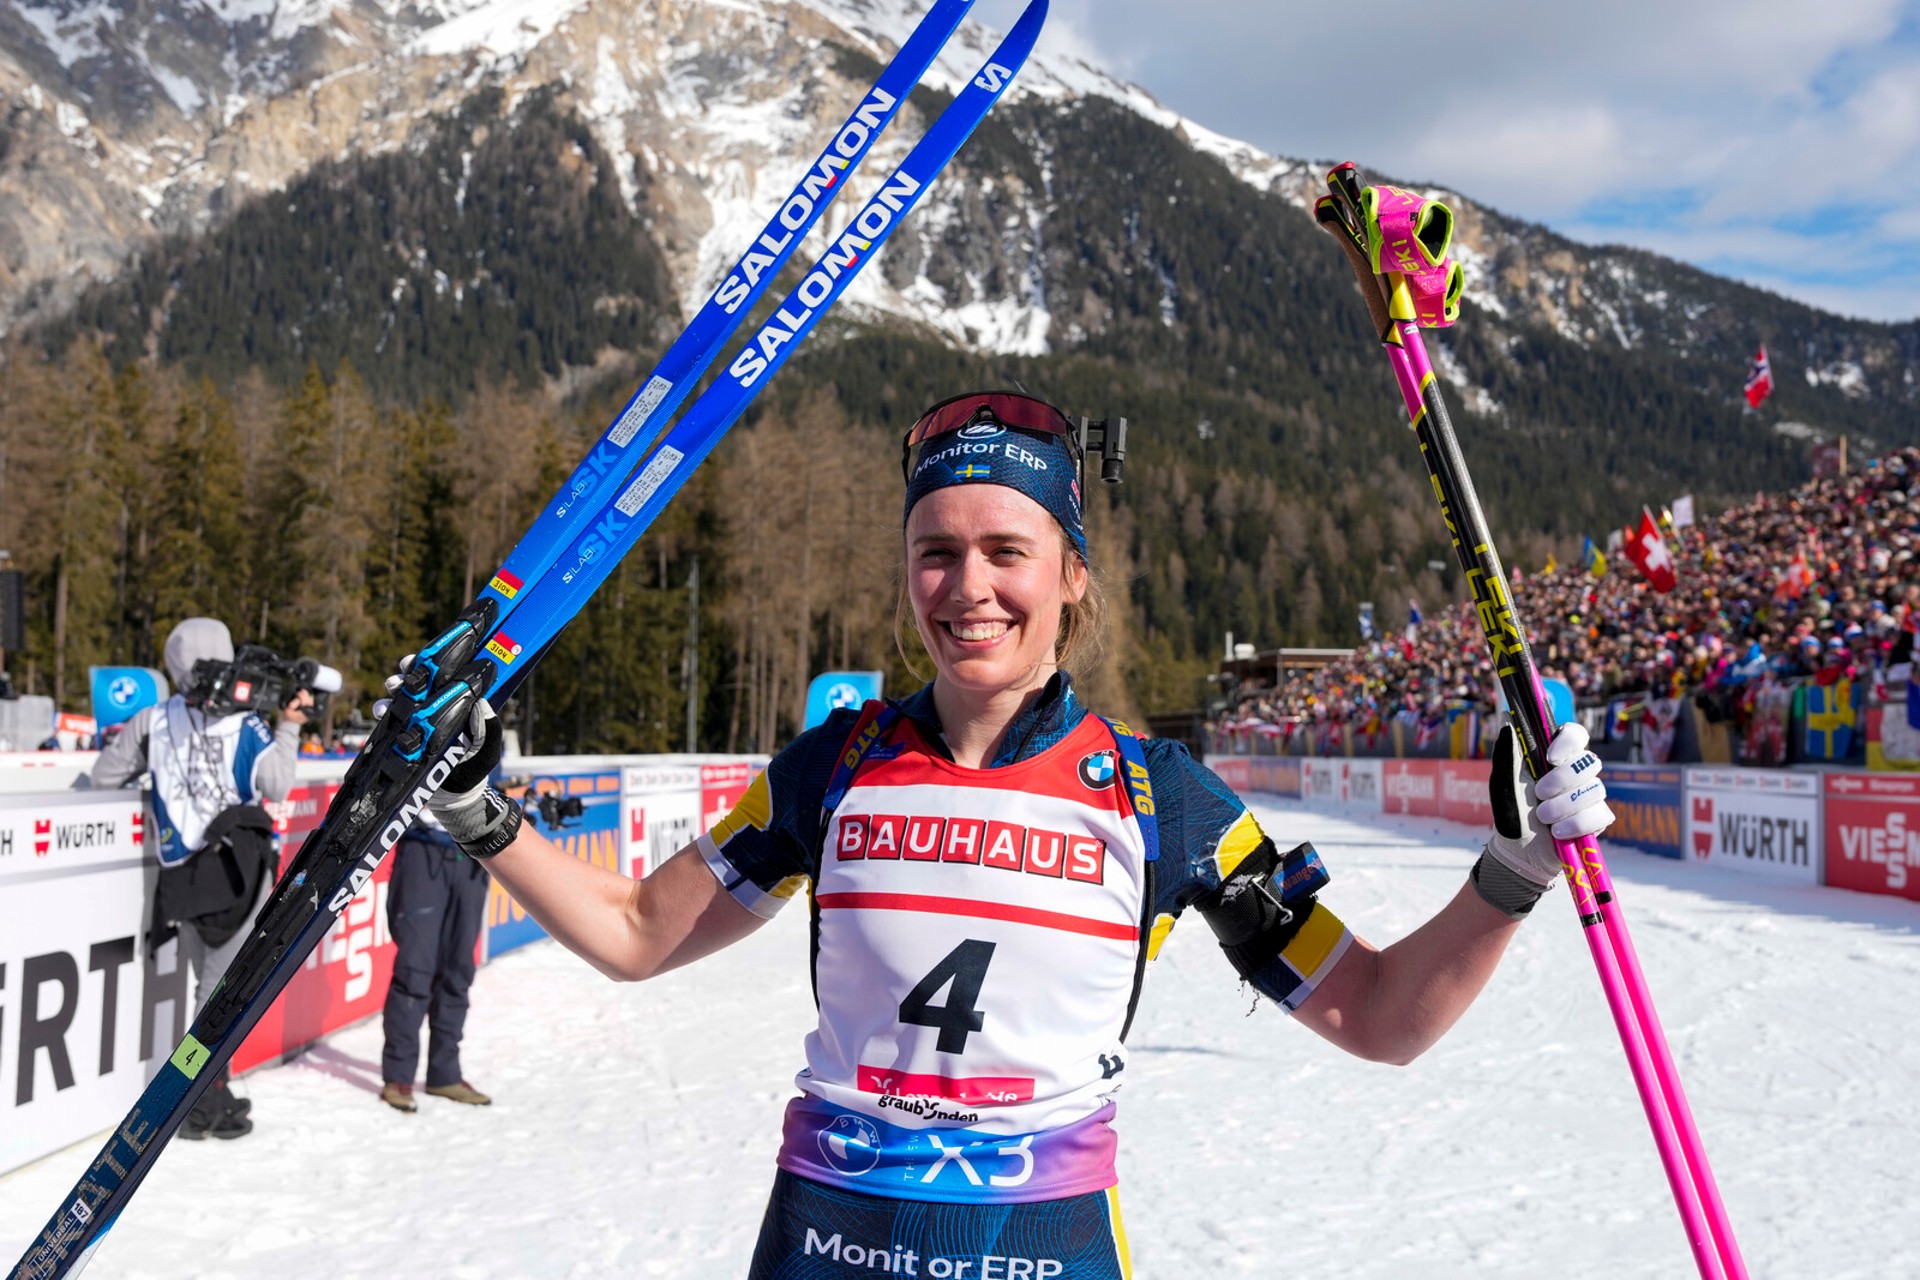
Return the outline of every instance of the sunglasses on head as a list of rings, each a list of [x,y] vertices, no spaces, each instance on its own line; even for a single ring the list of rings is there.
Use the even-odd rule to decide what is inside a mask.
[[[1059,437],[1066,441],[1083,473],[1089,447],[1102,453],[1102,478],[1117,484],[1125,454],[1125,419],[1100,420],[1072,419],[1050,403],[1022,393],[998,391],[968,393],[941,401],[925,411],[904,436],[902,448],[902,478],[910,475],[911,456],[915,448],[929,441],[983,423]]]

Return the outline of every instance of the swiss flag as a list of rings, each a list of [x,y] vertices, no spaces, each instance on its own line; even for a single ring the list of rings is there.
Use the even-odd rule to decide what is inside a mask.
[[[1672,558],[1650,513],[1643,510],[1643,517],[1638,528],[1630,533],[1624,544],[1625,553],[1656,591],[1662,593],[1671,592],[1677,584]]]

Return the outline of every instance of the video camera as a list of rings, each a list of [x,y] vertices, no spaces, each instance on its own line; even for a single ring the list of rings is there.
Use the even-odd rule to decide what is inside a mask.
[[[324,716],[328,695],[343,688],[341,672],[310,657],[287,661],[261,645],[240,645],[232,662],[206,658],[195,663],[188,686],[182,691],[187,703],[217,717],[245,711],[279,710],[302,689],[314,696],[313,717]]]
[[[584,815],[585,803],[579,796],[564,796],[554,791],[536,793],[534,785],[535,779],[527,777],[506,778],[498,785],[502,793],[524,787],[526,791],[520,803],[523,813],[529,816],[537,815],[549,831],[562,829],[569,819],[578,819]]]

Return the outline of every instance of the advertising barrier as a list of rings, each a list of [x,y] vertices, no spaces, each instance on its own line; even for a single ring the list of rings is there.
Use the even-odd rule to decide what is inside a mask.
[[[1382,792],[1385,760],[1363,758],[1306,758],[1297,760],[1273,761],[1275,765],[1289,765],[1298,778],[1297,789],[1287,791],[1271,788],[1279,794],[1291,794],[1363,813],[1382,813]]]
[[[1336,761],[1326,757],[1310,757],[1300,760],[1302,798],[1312,802],[1337,804],[1343,803]]]
[[[139,794],[115,792],[48,797],[0,796],[0,1172],[87,1137],[130,1108],[186,1027],[186,973],[171,942],[154,961],[145,954],[147,883],[155,873],[146,855]]]
[[[525,820],[575,858],[617,872],[623,872],[621,770],[607,770],[583,773],[534,774],[525,788],[524,799],[530,802],[549,795],[565,799],[580,799],[582,811],[578,817],[563,817],[556,826],[542,820],[538,803],[527,803]],[[489,958],[546,937],[545,930],[495,882],[489,884],[485,923],[484,952]]]
[[[1605,841],[1705,868],[1799,884],[1829,886],[1920,901],[1920,775],[1843,771],[1814,772],[1740,767],[1672,767],[1608,764],[1604,775],[1616,821],[1602,834]],[[1234,791],[1248,795],[1291,795],[1354,812],[1438,818],[1490,830],[1489,761],[1409,759],[1338,759],[1215,755],[1206,762]]]
[[[719,822],[739,801],[755,776],[765,767],[764,762],[734,761],[725,763],[705,763],[700,766],[701,811],[699,831],[703,834]]]
[[[239,1073],[281,1059],[324,1034],[380,1012],[392,972],[395,951],[388,928],[387,905],[392,862],[383,859],[371,879],[349,903],[233,1057],[232,1070]],[[284,802],[269,806],[281,841],[280,870],[289,866],[309,834],[317,828],[338,785],[333,781],[299,784]]]
[[[1493,811],[1488,792],[1491,764],[1484,760],[1447,760],[1437,762],[1439,778],[1438,817],[1491,832],[1493,826]]]
[[[623,771],[623,871],[632,878],[641,878],[700,834],[702,790],[699,765],[660,764],[628,767]]]
[[[1302,796],[1303,782],[1300,763],[1296,757],[1266,759],[1255,763],[1251,772],[1257,789],[1273,794],[1294,797]]]
[[[1822,884],[1822,830],[1820,808],[1820,778],[1815,774],[1740,768],[1691,768],[1684,770],[1689,863],[1800,884]]]
[[[1681,831],[1683,810],[1683,778],[1680,768],[1608,764],[1604,770],[1607,800],[1617,819],[1602,835],[1605,840],[1674,859],[1684,858],[1684,848]]]
[[[1253,776],[1256,767],[1261,767],[1278,758],[1272,757],[1252,757],[1225,755],[1207,755],[1203,762],[1232,790],[1239,794],[1270,789],[1256,783]],[[1298,786],[1286,794],[1298,795]]]
[[[172,941],[149,958],[145,946],[154,870],[146,848],[144,797],[138,791],[76,791],[93,761],[92,752],[0,756],[0,1174],[97,1133],[124,1113],[190,1024],[189,976]],[[549,834],[577,857],[628,875],[642,875],[724,814],[766,762],[766,757],[630,756],[508,760],[505,771],[528,776],[533,793],[580,799],[583,811]],[[385,860],[255,1027],[232,1061],[235,1072],[278,1061],[324,1035],[382,1011],[395,953],[386,918],[391,860]],[[349,762],[301,760],[297,789],[272,812],[284,869],[319,823]],[[491,891],[483,944],[495,954],[545,935],[497,888]]]
[[[1391,759],[1382,761],[1382,812],[1389,814],[1430,817],[1439,817],[1439,762],[1432,760],[1406,759]]]
[[[1357,758],[1339,762],[1340,781],[1348,808],[1364,815],[1383,813],[1383,760]]]
[[[1205,764],[1231,789],[1240,794],[1267,794],[1298,798],[1303,794],[1302,759],[1297,757],[1210,755],[1204,758]]]
[[[1920,775],[1832,774],[1825,777],[1825,811],[1826,883],[1843,888],[1920,900]]]

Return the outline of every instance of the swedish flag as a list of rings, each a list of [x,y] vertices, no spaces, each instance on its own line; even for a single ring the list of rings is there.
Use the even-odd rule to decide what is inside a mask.
[[[1805,753],[1809,758],[1825,760],[1845,760],[1853,745],[1857,712],[1852,680],[1843,679],[1830,686],[1810,686],[1805,689],[1806,730],[1805,737]]]
[[[1605,555],[1595,545],[1590,537],[1584,537],[1581,564],[1596,579],[1605,578],[1608,567]]]

